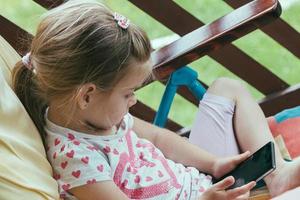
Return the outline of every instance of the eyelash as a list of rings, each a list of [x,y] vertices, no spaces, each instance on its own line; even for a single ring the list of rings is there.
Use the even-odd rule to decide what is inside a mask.
[[[135,95],[135,93],[133,91],[132,93],[125,95],[125,98],[129,98]]]

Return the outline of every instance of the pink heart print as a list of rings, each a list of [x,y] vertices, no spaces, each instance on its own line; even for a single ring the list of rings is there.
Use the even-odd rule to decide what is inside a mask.
[[[81,161],[86,164],[88,164],[89,160],[89,158],[90,157],[86,156],[82,158],[81,157]]]
[[[162,172],[159,170],[158,172],[158,176],[161,177],[163,177],[164,176]]]
[[[97,170],[100,172],[104,172],[103,171],[104,168],[102,164],[101,164],[97,166]]]
[[[138,184],[139,182],[140,184],[141,179],[142,178],[138,175],[137,175],[134,180],[134,182]]]
[[[75,152],[73,151],[75,150],[72,150],[66,153],[66,155],[67,157],[72,158],[73,158]]]
[[[77,140],[73,140],[73,144],[77,145],[77,146],[81,143]]]
[[[64,184],[63,186],[62,184],[62,188],[65,192],[66,191],[70,188],[70,184]]]
[[[57,180],[61,178],[60,174],[54,173],[53,176],[54,179]]]
[[[75,178],[79,178],[81,173],[81,171],[79,170],[75,171],[73,171],[72,174]]]
[[[69,133],[68,134],[68,139],[70,140],[74,140],[75,138],[75,136],[73,134]]]
[[[60,152],[63,152],[65,148],[65,144],[63,144],[60,150]]]
[[[56,146],[60,143],[60,139],[58,138],[56,138],[54,142],[55,147]]]
[[[64,162],[63,163],[62,161],[61,166],[64,170],[68,164],[68,162],[66,161]]]
[[[91,179],[93,180],[89,180],[88,179],[87,184],[92,184],[96,183],[96,179]]]
[[[107,147],[103,148],[103,151],[107,154],[108,152],[109,154],[111,150],[109,146],[105,146]]]
[[[146,178],[147,183],[148,182],[149,182],[153,180],[153,178],[148,176]]]
[[[97,150],[97,148],[93,146],[89,145],[91,146],[87,146],[88,149],[92,151]]]
[[[117,149],[114,149],[113,152],[115,155],[118,155],[119,153]]]

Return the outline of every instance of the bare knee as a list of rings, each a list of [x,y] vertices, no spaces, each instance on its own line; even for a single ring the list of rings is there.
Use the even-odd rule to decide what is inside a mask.
[[[244,95],[249,95],[249,94],[248,90],[245,87],[240,81],[228,78],[223,77],[215,80],[211,85],[208,90],[209,93],[221,96],[232,99],[235,101]]]

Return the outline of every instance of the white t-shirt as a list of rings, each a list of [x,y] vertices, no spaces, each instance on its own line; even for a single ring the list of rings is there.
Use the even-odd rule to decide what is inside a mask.
[[[111,180],[131,199],[144,199],[159,200],[178,199],[182,200],[189,199],[193,200],[198,198],[202,192],[211,186],[211,177],[198,172],[197,168],[191,167],[186,167],[181,164],[165,158],[161,151],[153,145],[150,141],[137,137],[136,133],[132,130],[133,124],[133,117],[128,113],[124,118],[118,130],[110,136],[104,136],[92,135],[74,131],[54,124],[46,118],[47,146],[47,154],[54,171],[54,178],[58,181],[61,197],[68,199],[76,199],[72,194],[68,193],[68,189],[87,184],[92,184],[96,182]]]

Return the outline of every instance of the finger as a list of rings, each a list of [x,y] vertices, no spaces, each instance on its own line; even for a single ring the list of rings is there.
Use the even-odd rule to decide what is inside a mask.
[[[229,197],[229,199],[234,199],[245,194],[251,190],[256,184],[256,183],[257,182],[253,181],[249,183],[240,187],[232,189],[227,191],[227,193]]]
[[[250,191],[248,191],[248,192],[242,195],[237,197],[235,200],[245,200],[249,199],[250,193]]]
[[[224,190],[230,186],[234,183],[234,178],[233,176],[229,176],[213,185],[212,188],[216,190]]]
[[[238,164],[246,159],[250,156],[250,151],[247,151],[243,153],[236,156],[234,160],[235,164]]]

